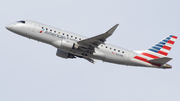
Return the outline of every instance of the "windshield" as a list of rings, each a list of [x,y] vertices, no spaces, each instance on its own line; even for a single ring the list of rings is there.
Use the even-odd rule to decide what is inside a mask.
[[[22,21],[18,21],[16,22],[21,23],[25,24],[25,21],[20,20]]]

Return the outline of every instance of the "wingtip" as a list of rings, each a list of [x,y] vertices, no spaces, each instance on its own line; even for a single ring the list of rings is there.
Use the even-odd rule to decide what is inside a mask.
[[[117,24],[113,26],[112,29],[114,28],[115,30],[117,28],[119,24]]]
[[[120,25],[118,24],[114,25],[116,26]]]
[[[111,34],[115,31],[119,24],[117,24],[112,27],[112,28],[107,31],[107,32]]]

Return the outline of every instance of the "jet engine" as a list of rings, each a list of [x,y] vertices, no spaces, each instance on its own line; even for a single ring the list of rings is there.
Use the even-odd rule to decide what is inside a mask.
[[[56,55],[60,57],[68,59],[66,58],[75,58],[75,56],[74,55],[63,51],[59,49],[57,49]]]
[[[57,48],[59,48],[63,50],[68,50],[66,51],[73,49],[77,49],[80,47],[74,43],[70,41],[64,40],[58,40],[60,41],[56,41],[51,44]]]

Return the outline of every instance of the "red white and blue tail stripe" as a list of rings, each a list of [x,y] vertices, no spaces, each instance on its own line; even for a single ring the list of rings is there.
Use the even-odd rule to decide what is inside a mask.
[[[177,36],[169,35],[169,36],[165,38],[158,43],[154,45],[150,48],[144,52],[143,51],[142,55],[155,59],[162,57],[166,57],[171,49],[171,48],[175,42],[177,38]]]
[[[144,64],[145,62],[145,64],[154,65],[159,67],[164,64],[168,61],[172,59],[167,57],[167,56],[169,52],[174,44],[177,38],[177,36],[171,35],[169,35],[169,36],[165,38],[159,42],[148,49],[144,51],[143,51],[138,55],[135,56],[134,59]],[[154,62],[156,63],[153,63]]]

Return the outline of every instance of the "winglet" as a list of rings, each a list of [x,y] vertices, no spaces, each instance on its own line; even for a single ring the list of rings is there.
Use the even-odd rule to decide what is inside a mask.
[[[114,25],[111,29],[110,29],[105,33],[111,34],[115,31],[119,24]]]

